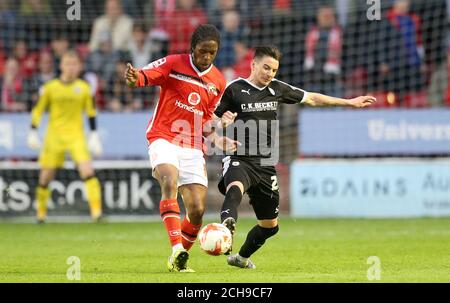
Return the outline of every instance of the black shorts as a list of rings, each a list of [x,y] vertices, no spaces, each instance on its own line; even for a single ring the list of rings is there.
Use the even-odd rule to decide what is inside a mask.
[[[274,219],[278,217],[279,201],[279,189],[276,171],[274,166],[260,166],[260,158],[249,158],[234,156],[223,158],[223,166],[222,177],[218,186],[221,193],[225,195],[227,186],[234,181],[240,181],[244,187],[244,193],[248,194],[252,206],[258,220]]]

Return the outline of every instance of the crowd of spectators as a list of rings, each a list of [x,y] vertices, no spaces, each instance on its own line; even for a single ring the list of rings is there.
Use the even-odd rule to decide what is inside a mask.
[[[59,74],[59,57],[70,48],[76,49],[84,62],[83,78],[90,83],[99,110],[118,112],[144,110],[153,107],[158,98],[158,88],[128,89],[121,80],[128,61],[139,68],[167,54],[188,52],[191,34],[198,25],[206,22],[215,24],[221,32],[221,47],[214,65],[222,70],[227,80],[249,76],[253,45],[268,43],[277,44],[283,54],[278,78],[305,89],[341,97],[350,97],[362,94],[374,94],[379,100],[378,107],[407,107],[450,106],[449,73],[450,67],[450,45],[447,41],[448,29],[447,0],[416,1],[412,0],[384,0],[380,20],[369,20],[367,13],[368,6],[365,1],[320,0],[316,1],[280,0],[113,0],[81,2],[81,20],[71,21],[65,17],[68,6],[65,1],[49,0],[1,0],[0,5],[0,111],[29,111],[37,100],[40,85]]]

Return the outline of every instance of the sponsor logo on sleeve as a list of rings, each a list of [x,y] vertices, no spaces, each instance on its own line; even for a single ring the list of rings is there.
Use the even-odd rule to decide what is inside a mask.
[[[156,68],[166,63],[167,59],[166,58],[162,58],[160,59],[159,59],[150,63],[146,66],[141,69],[146,70]]]

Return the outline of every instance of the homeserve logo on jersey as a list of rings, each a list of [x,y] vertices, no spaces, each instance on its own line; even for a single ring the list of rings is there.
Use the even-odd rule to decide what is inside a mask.
[[[201,111],[195,108],[195,106],[190,106],[181,102],[178,100],[176,100],[175,103],[176,106],[184,110],[194,113],[194,114],[199,116],[203,116],[203,111]]]
[[[183,103],[178,100],[175,101],[175,105],[178,107],[193,113],[196,115],[203,116],[203,111],[196,109],[195,106],[199,104],[201,100],[201,95],[196,92],[191,92],[188,96],[188,101],[192,106],[186,105],[188,104]]]

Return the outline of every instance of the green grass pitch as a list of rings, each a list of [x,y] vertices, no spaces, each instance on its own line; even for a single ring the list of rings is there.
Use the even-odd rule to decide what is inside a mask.
[[[324,220],[296,219],[280,217],[280,233],[269,240],[252,258],[257,267],[257,270],[245,270],[228,266],[224,256],[210,256],[202,252],[196,243],[192,250],[189,264],[197,273],[168,273],[165,264],[171,249],[162,222],[95,224],[91,223],[69,224],[48,224],[44,225],[0,223],[0,282],[74,282],[67,279],[66,273],[71,265],[66,263],[70,255],[80,258],[81,282],[272,282],[450,282],[450,218],[434,219],[347,220],[343,219]],[[247,232],[255,223],[255,219],[239,219],[234,247],[236,251],[243,242]],[[377,256],[380,261],[380,280],[368,280],[368,273],[373,263],[368,264],[369,256]]]

